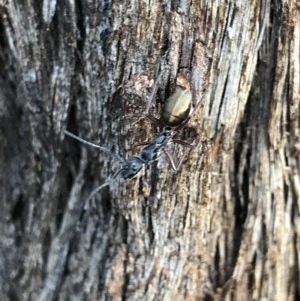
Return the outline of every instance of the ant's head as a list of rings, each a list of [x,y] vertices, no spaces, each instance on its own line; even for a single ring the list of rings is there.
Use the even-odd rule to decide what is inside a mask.
[[[135,156],[131,156],[126,160],[126,164],[124,164],[124,166],[121,170],[120,172],[122,177],[124,180],[129,179],[131,179],[138,174],[141,169],[142,169],[143,165],[145,162],[144,160],[140,158]]]

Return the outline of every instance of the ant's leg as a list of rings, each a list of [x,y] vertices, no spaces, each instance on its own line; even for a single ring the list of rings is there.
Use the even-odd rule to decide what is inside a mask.
[[[157,92],[158,88],[158,84],[160,80],[161,76],[161,74],[159,74],[153,86],[153,88],[148,100],[148,102],[146,110],[146,114],[149,114],[150,108],[153,102],[153,100]]]
[[[175,143],[180,144],[191,149],[195,148],[196,145],[191,144],[183,140],[179,139],[173,139],[172,141]]]
[[[163,149],[164,152],[167,158],[167,159],[174,171],[178,171],[180,168],[182,164],[185,157],[185,156],[184,154],[178,163],[177,163],[174,158],[167,149]]]
[[[181,158],[178,163],[176,162],[174,158],[171,154],[167,149],[163,149],[164,152],[170,165],[171,165],[174,171],[178,171],[180,169],[183,162],[186,157],[186,151]]]
[[[186,157],[185,153],[181,158],[177,166],[178,170],[180,169],[183,162]]]
[[[161,74],[160,72],[153,86],[152,92],[151,93],[149,97],[147,102],[147,106],[145,114],[147,118],[155,124],[159,126],[163,125],[162,124],[160,120],[161,119],[159,119],[150,113],[150,109],[154,100],[155,96],[156,96],[160,80],[161,76]]]
[[[163,124],[161,122],[160,119],[157,118],[149,113],[147,113],[146,116],[149,120],[155,124],[160,126],[161,125]]]
[[[133,151],[135,149],[140,146],[144,146],[148,145],[153,141],[147,141],[149,142],[144,142],[132,145],[134,146],[128,149],[129,151]]]

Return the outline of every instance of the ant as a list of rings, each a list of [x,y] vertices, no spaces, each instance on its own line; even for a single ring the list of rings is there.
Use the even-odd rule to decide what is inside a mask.
[[[174,93],[168,98],[163,108],[160,120],[150,113],[150,109],[155,95],[158,89],[159,76],[154,85],[153,90],[149,98],[146,113],[146,117],[156,124],[163,127],[163,128],[152,141],[138,145],[145,145],[137,156],[131,156],[125,159],[113,152],[108,148],[89,142],[73,134],[66,130],[64,131],[65,135],[69,136],[85,144],[99,149],[112,156],[120,162],[122,167],[112,176],[112,178],[94,190],[90,195],[87,201],[91,199],[94,195],[104,187],[109,185],[119,174],[123,180],[132,179],[140,172],[144,165],[148,165],[157,160],[161,151],[165,153],[170,164],[175,171],[179,170],[184,158],[184,156],[177,165],[172,156],[165,147],[171,142],[180,144],[189,148],[193,148],[194,146],[180,139],[176,139],[176,135],[179,130],[183,129],[201,104],[201,100],[198,101],[192,110],[192,94],[189,88],[177,86]]]
[[[171,127],[165,127],[162,132],[160,132],[154,140],[142,149],[139,156],[129,156],[126,160],[117,154],[113,153],[110,149],[87,141],[77,136],[66,130],[63,132],[67,135],[83,143],[88,145],[99,149],[112,156],[120,162],[123,167],[115,173],[112,178],[97,188],[91,193],[86,201],[87,202],[104,187],[110,185],[113,179],[114,179],[120,174],[122,179],[125,180],[132,179],[140,172],[144,165],[149,164],[156,160],[159,152],[165,146],[171,141]]]

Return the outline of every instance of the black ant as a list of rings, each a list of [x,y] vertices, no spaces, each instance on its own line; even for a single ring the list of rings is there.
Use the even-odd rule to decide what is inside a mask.
[[[141,170],[145,166],[157,160],[161,151],[165,153],[173,169],[177,171],[182,164],[183,158],[180,160],[179,164],[176,164],[172,156],[165,147],[172,142],[181,144],[192,149],[194,146],[186,142],[175,137],[177,132],[187,125],[187,123],[201,104],[201,100],[198,101],[192,110],[192,95],[191,90],[178,86],[173,94],[167,99],[162,112],[161,119],[159,119],[149,113],[151,105],[158,88],[159,76],[154,85],[153,90],[149,99],[146,111],[146,116],[153,122],[159,125],[163,125],[163,128],[151,142],[140,144],[141,145],[145,145],[137,156],[131,156],[126,159],[114,153],[109,149],[87,141],[73,134],[66,130],[63,132],[67,135],[83,143],[101,150],[118,160],[122,167],[113,175],[111,179],[94,190],[90,195],[87,201],[91,199],[94,195],[104,187],[110,185],[113,179],[120,175],[123,180],[133,179]]]

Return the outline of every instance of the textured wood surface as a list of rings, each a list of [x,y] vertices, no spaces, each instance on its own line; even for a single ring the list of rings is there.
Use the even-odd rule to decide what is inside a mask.
[[[0,194],[0,300],[173,300],[298,300],[300,296],[299,272],[300,138],[300,45],[299,4],[295,1],[185,1],[80,1],[0,1]],[[110,148],[124,157],[137,154],[140,148],[134,145],[153,139],[158,129],[145,116],[147,101],[159,73],[161,78],[151,112],[158,117],[164,101],[174,91],[178,74],[186,74],[190,79],[194,105],[201,98],[203,103],[184,131],[183,137],[198,146],[190,151],[180,170],[176,173],[159,161],[149,166],[134,179],[125,183],[114,181],[86,202],[91,191],[111,178],[118,166],[113,158],[64,136],[63,130],[67,129],[85,139]],[[177,152],[180,156],[185,149],[178,146]]]

